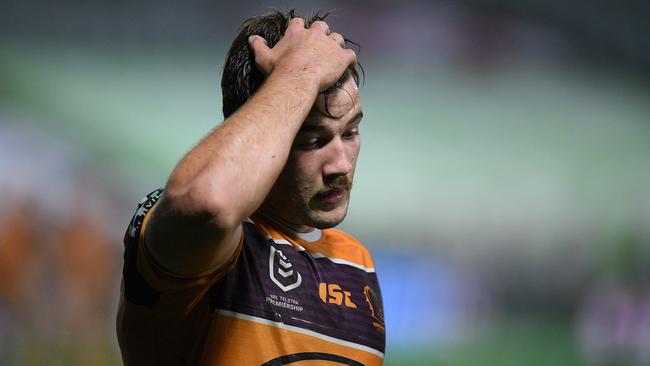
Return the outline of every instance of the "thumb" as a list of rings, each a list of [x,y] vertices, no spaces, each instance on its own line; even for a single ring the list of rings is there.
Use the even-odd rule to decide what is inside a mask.
[[[248,42],[251,48],[256,63],[259,70],[266,75],[270,74],[272,67],[272,58],[271,51],[266,40],[262,37],[258,35],[252,35],[248,38]]]

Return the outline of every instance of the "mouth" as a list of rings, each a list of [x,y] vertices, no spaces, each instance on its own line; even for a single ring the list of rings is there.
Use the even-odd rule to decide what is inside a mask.
[[[336,206],[345,198],[347,189],[343,187],[341,188],[337,188],[318,193],[315,197],[317,201],[323,205],[328,206]]]

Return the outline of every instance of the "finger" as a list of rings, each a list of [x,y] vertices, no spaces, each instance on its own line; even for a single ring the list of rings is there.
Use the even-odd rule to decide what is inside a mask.
[[[256,64],[257,64],[259,69],[265,74],[269,73],[272,66],[271,63],[271,51],[266,40],[262,37],[258,35],[251,35],[248,39],[248,41],[254,56]]]
[[[355,51],[354,53],[354,50],[347,48],[343,50],[345,53],[348,63],[348,65],[355,65],[357,62],[357,56]]]
[[[249,44],[255,55],[256,56],[260,56],[265,55],[269,53],[270,49],[266,40],[262,37],[258,35],[251,35],[248,39]]]
[[[345,45],[345,41],[344,37],[340,34],[335,32],[331,32],[333,33],[330,33],[329,37],[333,39],[342,47],[346,46]]]
[[[304,19],[297,17],[289,20],[288,28],[291,27],[300,27],[305,28],[305,23]]]
[[[314,28],[321,29],[325,34],[329,35],[331,32],[331,31],[328,24],[326,22],[322,21],[316,21],[311,24],[310,28]]]

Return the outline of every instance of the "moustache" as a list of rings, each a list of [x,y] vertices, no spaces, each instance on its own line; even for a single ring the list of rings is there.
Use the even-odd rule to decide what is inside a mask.
[[[327,184],[325,189],[322,190],[317,193],[318,196],[324,196],[332,193],[336,191],[343,190],[349,191],[352,187],[352,181],[346,176],[341,176],[331,181]]]

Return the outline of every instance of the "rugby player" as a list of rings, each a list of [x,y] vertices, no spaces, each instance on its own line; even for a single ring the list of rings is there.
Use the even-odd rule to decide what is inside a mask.
[[[359,126],[363,116],[359,94],[356,56],[340,33],[332,32],[322,16],[305,21],[292,11],[255,17],[244,22],[228,53],[222,79],[224,120],[181,159],[162,188],[147,195],[139,205],[126,232],[122,293],[117,321],[118,337],[125,365],[315,365],[320,364],[379,365],[383,363],[385,332],[381,296],[372,258],[365,246],[348,234],[333,228],[346,216],[360,144]]]

